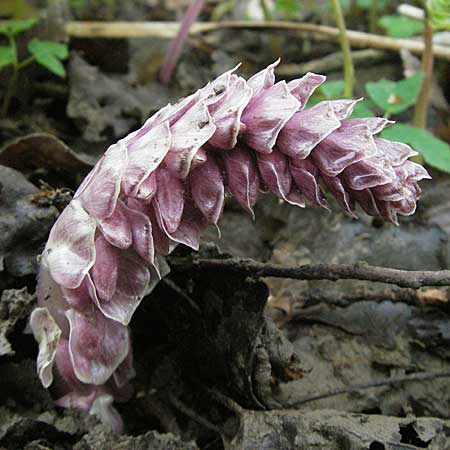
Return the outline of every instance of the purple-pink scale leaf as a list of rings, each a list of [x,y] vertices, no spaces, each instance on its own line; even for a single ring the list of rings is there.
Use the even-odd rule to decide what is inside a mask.
[[[288,161],[287,157],[277,150],[269,154],[264,154],[258,155],[257,162],[259,171],[261,178],[270,191],[280,198],[285,199],[291,190],[292,182],[292,177],[289,170]]]
[[[61,330],[63,335],[68,335],[69,327],[65,313],[69,306],[63,295],[61,286],[57,284],[51,276],[47,265],[44,260],[41,260],[38,275],[37,293],[38,301],[38,306],[46,308],[55,321],[58,326]]]
[[[363,99],[359,99],[357,100],[333,100],[329,101],[337,118],[341,121],[348,118],[353,112],[354,108],[358,102]]]
[[[123,421],[120,415],[113,405],[114,397],[110,394],[105,392],[100,394],[96,396],[91,408],[89,411],[89,414],[96,416],[102,423],[108,425],[113,433],[118,434],[123,433],[124,427]]]
[[[244,110],[241,121],[245,126],[245,131],[242,132],[242,139],[251,147],[255,150],[261,153],[270,153],[275,145],[278,135],[283,127],[289,120],[300,108],[300,103],[289,91],[286,82],[282,81],[269,88],[261,91],[258,96],[252,98]]]
[[[222,74],[214,80],[206,85],[204,88],[200,89],[200,97],[204,102],[210,112],[221,104],[226,96],[231,81],[232,73],[240,66],[236,66],[235,68],[228,71]]]
[[[125,326],[129,323],[133,314],[143,298],[146,288],[150,280],[150,272],[141,259],[131,250],[126,252],[121,252],[118,258],[118,275],[115,290],[111,298],[106,301],[104,301],[99,298],[93,299],[104,316]]]
[[[352,197],[356,200],[364,211],[369,215],[376,216],[380,215],[376,202],[374,195],[370,189],[363,190],[356,190],[351,192]]]
[[[84,383],[98,385],[102,385],[108,380],[119,365],[125,358],[128,352],[129,342],[128,328],[118,322],[107,318],[92,304],[92,307],[79,311],[71,309],[66,312],[70,325],[69,345],[70,351],[70,356],[77,378]]]
[[[253,208],[256,202],[260,184],[258,171],[250,151],[244,148],[236,147],[232,150],[224,153],[224,160],[227,182],[227,189],[234,197],[242,207],[250,212],[254,218]]]
[[[74,199],[79,198],[85,208],[91,215],[97,219],[104,219],[109,217],[113,213],[119,194],[123,175],[127,165],[127,151],[125,141],[119,141],[118,143],[111,146],[97,164],[93,170],[93,174],[88,183],[82,185],[75,194]]]
[[[133,361],[133,353],[131,343],[131,338],[130,340],[130,344],[128,353],[126,357],[116,370],[113,375],[114,381],[118,389],[121,389],[128,385],[129,382],[136,376],[136,372],[134,368]]]
[[[407,160],[409,158],[418,154],[411,147],[406,144],[398,142],[386,140],[381,138],[375,138],[375,143],[380,153],[384,155],[388,159],[390,163],[393,167],[402,166]]]
[[[95,252],[94,239],[96,228],[96,222],[94,218],[87,213],[81,205],[80,200],[72,200],[66,208],[61,214],[52,229],[45,249],[43,255],[43,259],[50,272],[53,279],[62,286],[68,288],[77,288],[94,263],[95,259]]]
[[[392,182],[395,178],[395,173],[391,166],[384,167],[381,162],[383,161],[374,157],[359,161],[347,167],[341,174],[341,178],[350,189],[355,190],[363,190],[386,184]]]
[[[39,345],[39,352],[37,360],[37,371],[42,384],[46,389],[53,383],[53,366],[56,355],[57,346],[61,336],[61,331],[47,308],[39,307],[31,313],[30,323],[31,329],[35,338]]]
[[[118,276],[118,263],[119,253],[118,249],[113,246],[100,234],[96,239],[96,261],[91,270],[91,275],[98,298],[101,302],[109,301],[115,292]]]
[[[165,159],[166,166],[175,174],[181,178],[186,178],[191,168],[192,161],[198,151],[212,136],[216,129],[212,119],[206,106],[203,101],[199,101],[182,115],[182,119],[178,120],[170,129],[172,137],[170,150]]]
[[[290,92],[300,103],[303,110],[310,97],[314,93],[315,89],[325,82],[326,78],[325,76],[312,73],[309,72],[301,78],[290,81],[287,85]]]
[[[239,77],[234,77],[231,84],[228,88],[222,101],[212,107],[208,108],[216,126],[216,130],[214,134],[210,139],[209,144],[215,147],[223,149],[230,150],[236,146],[237,142],[237,138],[239,133],[242,114],[244,109],[252,97],[252,90],[245,81],[245,80]]]
[[[201,231],[206,227],[207,223],[200,211],[197,209],[191,201],[186,201],[183,212],[183,216],[179,225],[175,232],[171,233],[166,228],[162,213],[157,202],[154,204],[156,217],[159,225],[170,240],[187,246],[195,250],[199,250]]]
[[[365,125],[355,125],[342,131],[338,130],[333,132],[318,145],[311,154],[315,163],[316,163],[322,173],[330,177],[335,177],[341,173],[345,168],[357,162],[371,157],[377,155],[377,148],[371,133]]]
[[[62,287],[61,290],[65,300],[66,300],[70,307],[81,311],[92,306],[92,300],[94,297],[95,288],[92,279],[88,273],[84,278],[79,287],[73,289],[69,289]]]
[[[121,199],[119,199],[114,210],[112,215],[106,219],[100,220],[98,222],[99,228],[106,240],[119,249],[128,249],[132,244],[132,230],[126,214],[126,207]]]
[[[145,178],[139,186],[138,192],[136,194],[136,198],[146,201],[148,203],[150,202],[156,193],[157,189],[156,172],[152,172],[149,176]]]
[[[155,255],[152,231],[152,225],[148,216],[148,206],[135,199],[131,198],[127,200],[129,205],[124,207],[126,216],[131,226],[132,236],[133,241],[132,246],[136,252],[148,265],[155,265]]]
[[[144,136],[133,144],[128,145],[128,161],[122,182],[123,189],[126,195],[135,196],[139,190],[142,184],[164,159],[170,147],[171,138],[169,126],[168,122],[164,122],[148,131]]]
[[[331,106],[330,102],[322,102],[309,109],[296,113],[286,124],[281,131],[277,140],[277,148],[289,157],[297,159],[303,159],[309,156],[311,152],[318,144],[335,130],[339,128],[341,123],[338,119]]]
[[[350,196],[339,177],[330,177],[325,174],[321,174],[322,179],[329,190],[336,199],[338,203],[344,211],[348,213],[351,217],[356,218],[357,217],[354,211],[355,210],[354,201]]]
[[[221,171],[214,157],[210,154],[207,161],[202,165],[192,171],[189,178],[192,197],[197,207],[202,213],[208,223],[216,225],[222,213],[224,202],[224,184]]]
[[[314,205],[318,205],[328,209],[326,200],[320,188],[319,181],[319,172],[316,166],[312,162],[310,158],[295,160],[290,158],[290,172],[295,183],[305,197],[309,201]]]
[[[385,118],[377,117],[371,117],[369,118],[361,118],[349,119],[343,120],[341,125],[343,129],[350,127],[350,128],[356,125],[365,125],[369,130],[369,131],[373,136],[379,133],[385,128],[395,123],[395,122]]]
[[[168,255],[170,251],[170,241],[167,235],[163,230],[159,224],[160,220],[159,211],[157,216],[155,209],[159,210],[156,206],[156,201],[149,209],[149,214],[150,220],[152,224],[152,230],[153,240],[155,248],[156,254],[164,256]]]
[[[273,86],[275,82],[275,76],[274,71],[275,67],[277,67],[280,62],[280,57],[279,59],[251,77],[247,80],[247,84],[252,88],[254,97],[261,93],[260,92]]]
[[[175,232],[179,225],[183,214],[185,190],[183,183],[177,176],[167,169],[162,168],[158,171],[157,180],[158,188],[154,202],[158,205],[159,210],[164,223],[164,227],[169,234]]]

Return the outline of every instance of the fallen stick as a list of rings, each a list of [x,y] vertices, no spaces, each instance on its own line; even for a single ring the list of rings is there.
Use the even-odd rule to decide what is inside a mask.
[[[448,310],[450,301],[450,291],[448,287],[440,288],[423,288],[419,289],[403,288],[394,285],[384,289],[371,291],[367,291],[367,289],[361,289],[351,293],[344,292],[340,293],[324,291],[316,289],[311,289],[297,294],[298,304],[302,306],[298,310],[300,318],[304,308],[311,307],[323,303],[342,307],[346,307],[357,302],[374,302],[378,303],[387,301],[403,303],[413,306],[432,306]],[[297,318],[296,303],[294,304],[293,319]]]
[[[377,381],[361,384],[352,385],[345,387],[339,388],[326,392],[309,395],[289,403],[285,406],[295,408],[307,403],[318,400],[335,396],[369,389],[379,387],[399,384],[407,382],[424,381],[439,378],[450,377],[450,371],[442,371],[438,372],[420,372],[398,377],[389,378]]]
[[[342,52],[335,52],[322,57],[299,64],[289,63],[280,65],[277,71],[277,75],[284,77],[294,77],[301,73],[313,72],[316,73],[329,73],[341,70],[343,66]],[[373,49],[364,49],[352,51],[352,58],[356,66],[360,67],[364,65],[373,65],[382,62],[392,60],[395,55],[391,53]]]
[[[169,39],[175,37],[179,28],[179,22],[102,22],[72,21],[65,24],[65,29],[68,37],[89,38],[136,38],[155,37]],[[287,21],[223,21],[219,22],[198,22],[193,24],[190,30],[191,35],[209,32],[222,29],[258,29],[265,30],[274,29],[295,31],[308,38],[315,40],[338,40],[339,32],[337,28],[327,26]],[[407,39],[399,39],[357,31],[347,30],[348,36],[352,46],[361,48],[365,47],[396,51],[404,48],[416,54],[422,54],[424,50],[424,42]],[[439,45],[434,45],[434,56],[450,60],[450,47]]]
[[[342,279],[349,279],[388,283],[396,285],[400,287],[416,289],[427,286],[450,286],[450,270],[432,271],[411,271],[373,266],[364,263],[350,264],[325,264],[292,266],[258,262],[251,259],[237,258],[215,259],[193,259],[189,262],[188,258],[170,258],[169,265],[178,270],[202,270],[229,271],[262,277],[287,278],[301,280],[325,280],[336,281]]]

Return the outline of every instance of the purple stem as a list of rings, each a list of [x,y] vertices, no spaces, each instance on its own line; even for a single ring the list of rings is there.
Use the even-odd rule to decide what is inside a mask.
[[[159,73],[159,79],[164,85],[168,85],[180,55],[185,41],[189,33],[192,23],[196,20],[204,5],[205,0],[194,0],[189,7],[181,21],[180,28],[176,37],[171,43],[164,60],[163,64]]]

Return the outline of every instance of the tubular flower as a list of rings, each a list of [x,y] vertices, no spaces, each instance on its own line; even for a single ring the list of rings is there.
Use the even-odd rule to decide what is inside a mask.
[[[246,81],[230,70],[205,87],[174,105],[168,105],[153,116],[139,129],[110,147],[78,189],[73,199],[55,223],[42,256],[37,290],[39,303],[31,318],[31,327],[39,343],[38,374],[45,388],[53,385],[59,406],[73,407],[96,414],[118,432],[122,429],[121,418],[112,406],[113,400],[125,400],[130,394],[130,381],[134,375],[128,325],[141,300],[162,275],[162,259],[179,243],[198,250],[201,231],[209,224],[216,225],[223,211],[225,195],[230,194],[251,215],[260,189],[270,191],[281,200],[303,207],[306,200],[315,205],[328,207],[322,188],[327,189],[345,211],[354,216],[357,202],[366,213],[397,223],[397,214],[413,215],[420,192],[418,181],[430,177],[423,167],[407,160],[416,153],[407,145],[378,138],[377,134],[392,122],[381,118],[349,119],[356,102],[352,100],[324,101],[308,109],[304,107],[313,91],[326,79],[322,76],[309,73],[299,80],[275,82],[274,63]]]

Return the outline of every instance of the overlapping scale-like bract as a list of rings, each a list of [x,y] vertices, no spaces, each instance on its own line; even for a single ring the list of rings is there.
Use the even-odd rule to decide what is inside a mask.
[[[407,159],[416,153],[406,145],[376,137],[390,122],[384,119],[350,119],[356,100],[325,101],[305,110],[305,105],[313,91],[326,79],[322,76],[310,73],[298,80],[275,82],[274,63],[246,81],[230,70],[194,94],[159,111],[138,130],[111,146],[80,186],[73,199],[54,225],[42,257],[38,283],[39,307],[32,313],[31,326],[39,344],[38,373],[44,386],[54,385],[58,405],[77,408],[96,414],[118,431],[122,428],[121,419],[112,405],[113,400],[125,400],[130,392],[129,380],[134,376],[129,332],[127,326],[140,302],[160,276],[159,260],[180,243],[198,250],[201,231],[209,224],[216,225],[222,213],[226,194],[234,196],[238,203],[252,214],[260,189],[272,192],[278,199],[303,207],[306,201],[326,208],[327,204],[322,188],[326,189],[349,214],[354,216],[357,202],[366,213],[397,223],[397,215],[413,215],[420,192],[418,181],[429,176],[424,168]]]

